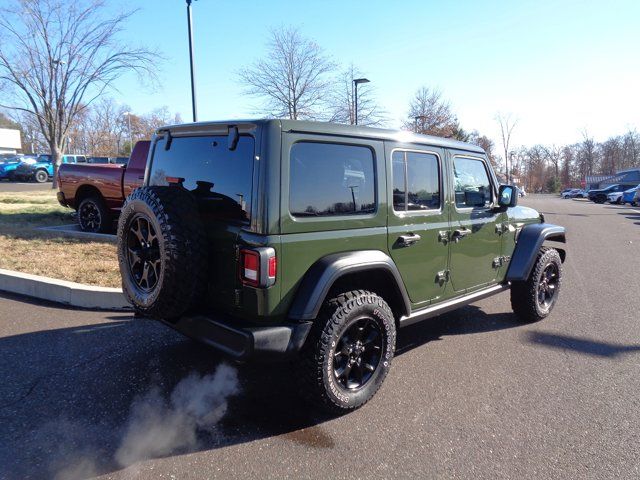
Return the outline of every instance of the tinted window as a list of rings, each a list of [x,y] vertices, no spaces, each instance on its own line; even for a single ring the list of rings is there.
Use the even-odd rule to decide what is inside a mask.
[[[254,138],[249,136],[241,136],[235,150],[229,150],[227,136],[200,136],[198,137],[173,137],[169,151],[165,150],[166,139],[160,139],[156,145],[152,162],[150,178],[150,185],[180,185],[196,195],[204,213],[209,214],[216,218],[233,220],[248,221],[250,216],[254,153]]]
[[[454,163],[455,199],[457,207],[461,208],[476,207],[485,207],[490,205],[492,200],[491,187],[489,177],[484,162],[480,160],[458,157],[454,157]]]
[[[440,193],[438,159],[435,155],[426,153],[395,151],[392,157],[393,197],[394,211],[407,211],[440,209]]]
[[[290,212],[296,216],[323,216],[371,213],[375,211],[375,185],[373,152],[370,148],[362,146],[306,142],[301,142],[293,145],[290,156]]]

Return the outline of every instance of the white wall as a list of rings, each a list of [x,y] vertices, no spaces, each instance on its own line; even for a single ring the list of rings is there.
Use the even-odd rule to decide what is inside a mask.
[[[5,150],[18,150],[22,148],[21,141],[20,132],[19,130],[9,129],[0,128],[0,149]]]

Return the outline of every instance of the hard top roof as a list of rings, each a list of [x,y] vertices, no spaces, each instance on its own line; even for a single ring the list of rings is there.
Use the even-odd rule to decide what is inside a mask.
[[[173,133],[202,133],[223,127],[225,129],[232,125],[238,126],[240,130],[252,130],[256,125],[277,124],[284,131],[293,132],[332,135],[396,141],[402,143],[431,145],[435,146],[481,153],[485,153],[481,147],[470,143],[439,137],[414,133],[409,131],[387,129],[341,124],[326,122],[279,119],[255,119],[241,120],[234,120],[197,122],[164,126],[156,131],[160,134],[164,131],[169,130]]]

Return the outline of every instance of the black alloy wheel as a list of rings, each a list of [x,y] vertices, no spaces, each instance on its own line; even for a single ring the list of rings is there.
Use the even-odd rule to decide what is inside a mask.
[[[549,263],[545,268],[540,276],[538,283],[538,292],[537,301],[541,309],[548,310],[553,305],[558,285],[559,276],[557,264]]]
[[[380,363],[383,350],[383,337],[379,325],[372,318],[364,317],[355,320],[344,332],[339,339],[334,353],[333,372],[336,382],[347,390],[353,390],[361,388],[370,380]]]
[[[149,292],[155,288],[160,278],[162,268],[157,234],[149,218],[143,214],[139,214],[131,221],[126,240],[127,244],[129,271],[135,283],[142,291]]]
[[[78,213],[78,218],[81,229],[88,232],[97,232],[101,230],[103,220],[101,211],[97,204],[93,201],[85,201],[80,206]]]

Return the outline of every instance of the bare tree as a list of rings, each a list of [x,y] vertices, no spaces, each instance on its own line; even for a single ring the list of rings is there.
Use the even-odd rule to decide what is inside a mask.
[[[551,164],[553,167],[553,171],[556,178],[560,178],[560,163],[562,158],[563,152],[562,148],[555,145],[544,147],[546,158]]]
[[[365,75],[352,64],[351,64],[341,72],[337,78],[335,84],[335,88],[331,98],[330,106],[331,114],[329,121],[353,125],[355,122],[355,111],[354,80],[362,77]],[[359,125],[376,126],[381,125],[384,121],[384,113],[381,108],[377,105],[373,96],[373,90],[370,83],[364,83],[359,86],[357,98],[358,104],[358,121]]]
[[[506,115],[499,112],[497,113],[495,118],[499,125],[501,130],[501,139],[504,153],[504,157],[506,169],[506,178],[508,184],[510,180],[509,160],[511,136],[513,131],[517,123],[517,119],[512,119],[511,114]]]
[[[468,134],[464,140],[470,143],[480,146],[484,150],[487,155],[487,157],[495,170],[499,170],[500,166],[497,159],[494,154],[493,150],[494,146],[494,142],[486,136],[480,134],[477,130],[473,130],[472,132]]]
[[[596,151],[597,145],[593,138],[589,134],[587,130],[583,129],[582,133],[583,139],[581,146],[579,159],[580,169],[582,176],[593,175],[597,167],[597,156]]]
[[[154,53],[144,48],[135,48],[118,42],[117,37],[132,11],[109,17],[105,14],[104,0],[94,0],[82,4],[63,0],[15,0],[11,6],[0,9],[0,28],[2,35],[0,46],[0,84],[7,92],[2,98],[0,107],[15,109],[32,115],[36,120],[53,156],[55,173],[65,147],[69,131],[78,113],[102,95],[122,74],[132,71],[145,74],[145,78],[154,78],[153,63]]]
[[[251,66],[238,71],[240,79],[247,88],[247,93],[264,101],[259,112],[274,117],[296,119],[313,119],[319,117],[323,106],[329,99],[331,86],[330,74],[336,67],[325,55],[320,47],[314,41],[304,38],[295,27],[272,30],[267,57],[257,61]]]
[[[449,103],[443,99],[440,91],[422,87],[415,94],[410,103],[407,121],[404,122],[403,128],[414,131],[417,133],[427,134],[450,138],[458,131],[459,127],[458,121],[455,115],[452,111]]]

